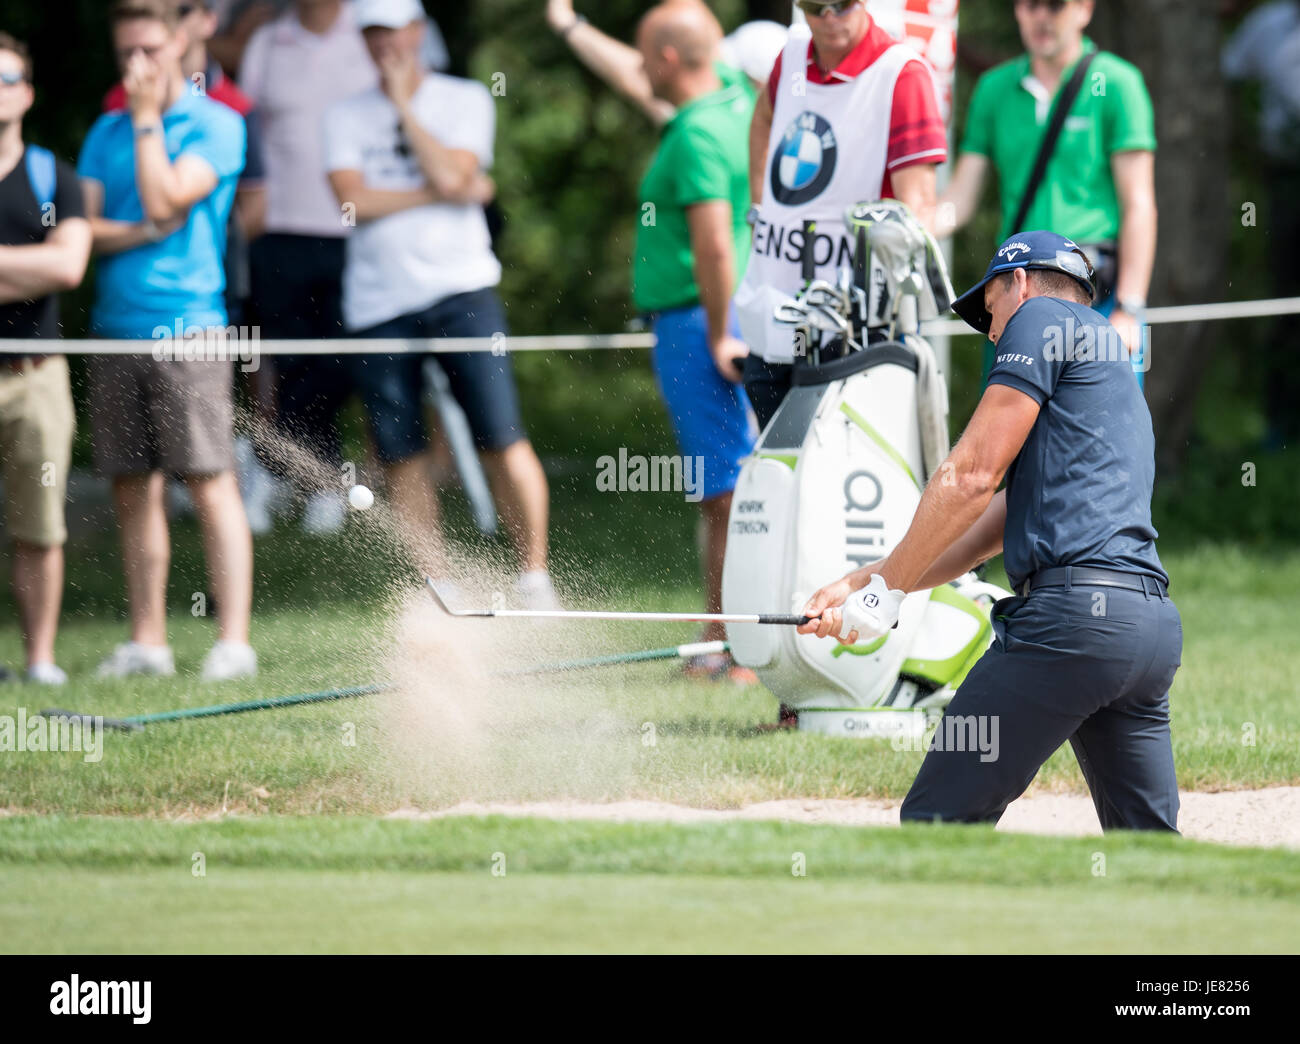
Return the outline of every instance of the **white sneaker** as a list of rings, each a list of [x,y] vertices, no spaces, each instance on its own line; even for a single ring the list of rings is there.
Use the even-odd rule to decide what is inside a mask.
[[[175,674],[173,654],[169,646],[147,646],[134,642],[118,644],[111,655],[101,662],[97,671],[97,678],[124,678],[141,675],[160,676],[171,676]]]
[[[257,654],[249,644],[219,641],[214,644],[202,666],[201,677],[204,682],[223,681],[254,677],[257,673]]]
[[[26,677],[26,682],[50,686],[61,686],[67,683],[67,675],[61,668],[50,662],[40,662],[27,668]]]
[[[346,501],[342,493],[316,492],[308,498],[303,514],[301,524],[304,531],[313,536],[331,535],[340,531],[345,524],[347,513]]]
[[[515,584],[515,592],[523,608],[532,611],[556,611],[562,608],[547,571],[537,570],[522,573]]]

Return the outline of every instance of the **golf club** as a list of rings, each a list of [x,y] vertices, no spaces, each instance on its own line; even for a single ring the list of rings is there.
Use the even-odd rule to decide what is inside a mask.
[[[452,617],[463,618],[520,618],[574,620],[582,619],[595,620],[665,622],[712,622],[799,626],[815,618],[800,615],[786,614],[727,614],[538,610],[480,609],[453,609],[445,601],[432,578],[426,578],[426,584],[439,608]]]

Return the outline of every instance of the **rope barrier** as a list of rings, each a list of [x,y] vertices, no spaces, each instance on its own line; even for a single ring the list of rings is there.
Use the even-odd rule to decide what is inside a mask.
[[[151,354],[159,358],[210,358],[246,361],[262,356],[282,355],[411,354],[486,352],[498,354],[546,351],[641,350],[654,347],[655,339],[652,333],[531,336],[498,335],[486,338],[262,340],[254,327],[228,327],[218,333],[194,328],[192,336],[169,331],[166,337],[138,340],[66,340],[0,339],[0,354],[27,355],[41,352],[74,355],[118,355]],[[1150,308],[1145,316],[1148,325],[1206,322],[1300,314],[1300,297]],[[937,319],[922,324],[921,333],[927,336],[982,336],[958,319]]]

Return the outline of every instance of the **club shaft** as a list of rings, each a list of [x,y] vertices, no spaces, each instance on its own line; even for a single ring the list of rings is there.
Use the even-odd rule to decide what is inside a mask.
[[[809,621],[808,617],[792,615],[764,614],[732,614],[633,612],[485,609],[453,611],[453,615],[460,617],[499,618],[520,618],[574,620],[636,621],[651,622],[709,622],[761,624],[798,626]]]

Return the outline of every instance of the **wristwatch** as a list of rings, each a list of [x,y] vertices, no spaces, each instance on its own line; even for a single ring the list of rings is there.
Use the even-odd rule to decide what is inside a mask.
[[[1117,304],[1118,308],[1127,313],[1136,317],[1142,316],[1145,312],[1147,305],[1145,299],[1137,297],[1127,297],[1118,299]]]
[[[162,122],[152,122],[146,124],[134,126],[134,135],[136,139],[156,134],[161,136],[163,131]]]
[[[756,204],[750,207],[746,214],[745,221],[752,229],[759,220],[760,214],[760,207]]]

